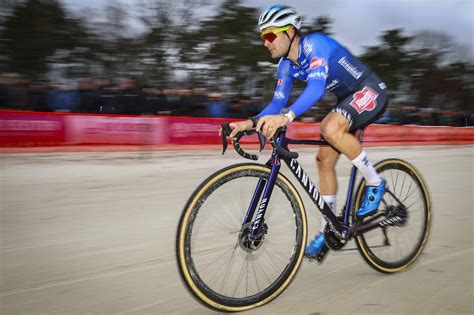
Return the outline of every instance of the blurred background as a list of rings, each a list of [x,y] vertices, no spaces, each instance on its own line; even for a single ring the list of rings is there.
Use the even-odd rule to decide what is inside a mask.
[[[272,60],[260,41],[256,25],[259,13],[265,8],[276,3],[268,1],[205,0],[2,0],[0,12],[0,109],[116,114],[138,114],[207,117],[245,118],[258,113],[271,99],[276,83],[276,60]],[[322,32],[333,36],[365,62],[385,80],[391,92],[391,106],[378,123],[461,126],[472,126],[474,93],[473,4],[471,0],[448,1],[436,0],[336,1],[285,1],[286,5],[294,6],[303,17],[304,32]],[[333,96],[328,95],[299,119],[305,121],[320,121],[335,103]],[[304,87],[304,83],[296,82],[292,95],[296,98]]]

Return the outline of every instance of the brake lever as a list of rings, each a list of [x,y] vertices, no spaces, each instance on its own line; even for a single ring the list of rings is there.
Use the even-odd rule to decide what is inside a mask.
[[[264,148],[266,143],[266,139],[262,132],[257,132],[258,139],[259,139],[260,147],[260,151],[261,153]]]
[[[227,136],[230,136],[232,130],[229,125],[229,123],[223,123],[221,126],[222,129],[221,136],[223,147],[222,155],[224,154],[227,148]]]

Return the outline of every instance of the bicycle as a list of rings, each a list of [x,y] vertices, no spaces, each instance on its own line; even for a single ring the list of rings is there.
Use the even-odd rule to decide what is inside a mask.
[[[187,289],[204,305],[216,310],[230,312],[247,310],[266,304],[282,293],[294,278],[303,259],[308,232],[305,206],[293,183],[280,172],[282,159],[328,222],[325,230],[326,246],[333,250],[340,250],[353,238],[362,257],[369,266],[382,273],[395,273],[405,270],[416,261],[427,243],[431,222],[431,208],[429,194],[421,174],[409,163],[399,159],[387,159],[376,163],[375,168],[386,180],[386,191],[378,211],[374,216],[359,221],[355,214],[363,198],[365,183],[362,178],[354,191],[357,169],[352,166],[346,202],[341,216],[336,216],[324,201],[316,187],[298,162],[298,153],[289,151],[288,144],[329,145],[325,140],[300,140],[287,138],[285,126],[269,141],[273,148],[272,155],[266,164],[246,163],[232,165],[215,172],[197,187],[185,206],[179,222],[177,233],[176,250],[179,273]],[[243,136],[255,134],[255,129],[237,133],[232,142],[235,150],[246,159],[257,160],[259,156],[244,151],[238,143]],[[232,132],[228,124],[222,124],[223,155],[227,148],[226,136]],[[258,133],[261,152],[266,140],[262,134]],[[359,130],[359,141],[363,141],[363,130]]]

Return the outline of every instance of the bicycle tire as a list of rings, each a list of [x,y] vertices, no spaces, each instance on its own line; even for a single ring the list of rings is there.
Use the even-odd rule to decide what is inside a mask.
[[[406,203],[412,202],[412,206],[408,207],[407,214],[406,224],[402,226],[389,226],[388,229],[394,233],[402,230],[400,235],[395,234],[396,237],[395,244],[391,244],[382,246],[375,243],[369,244],[368,237],[371,232],[355,235],[355,241],[358,249],[365,262],[376,270],[382,273],[394,273],[406,270],[410,266],[415,262],[422,252],[426,245],[429,238],[431,223],[431,202],[427,187],[420,173],[417,169],[407,162],[399,159],[387,159],[376,163],[375,168],[380,175],[385,178],[387,182],[386,186],[392,193],[404,196],[396,196],[402,201],[404,197]],[[382,253],[385,249],[389,254],[384,256],[395,255],[389,250],[396,246],[400,246],[408,240],[406,233],[409,224],[418,217],[422,217],[416,241],[413,247],[402,257],[395,260],[382,257]],[[358,186],[352,216],[355,219],[355,211],[359,208],[363,198],[365,187],[365,183],[362,179]],[[412,196],[418,194],[421,200],[420,204],[411,209],[415,204],[412,199]],[[393,203],[397,201],[386,193],[383,198]],[[395,178],[392,172],[398,172]],[[408,185],[407,178],[412,181]],[[399,183],[402,182],[401,187],[397,187]],[[399,176],[403,174],[403,181]],[[414,229],[410,226],[410,232]],[[400,241],[401,237],[405,240]]]
[[[289,259],[285,268],[278,278],[262,291],[250,296],[237,297],[226,296],[214,290],[211,286],[204,282],[194,264],[192,237],[193,233],[193,227],[201,209],[208,199],[221,187],[229,183],[237,179],[248,177],[253,178],[267,178],[272,170],[268,167],[263,165],[250,163],[243,163],[230,166],[216,172],[205,180],[193,193],[185,206],[178,225],[176,245],[177,262],[180,276],[186,287],[198,301],[211,309],[228,312],[234,312],[248,310],[265,304],[273,300],[285,290],[294,278],[302,262],[307,236],[307,221],[304,206],[301,198],[296,189],[284,175],[278,173],[271,200],[278,187],[289,202],[296,227],[293,253]],[[269,203],[266,215],[272,210]],[[269,226],[269,230],[273,227]]]

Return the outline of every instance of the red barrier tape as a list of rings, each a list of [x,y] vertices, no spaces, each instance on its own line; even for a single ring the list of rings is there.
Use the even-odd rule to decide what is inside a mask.
[[[183,147],[209,145],[217,145],[221,142],[218,132],[219,126],[230,119],[193,118],[189,117],[130,116],[59,113],[48,113],[0,110],[0,147],[56,147],[107,146],[119,151],[135,147],[139,149],[146,146],[154,150],[173,147]],[[414,126],[370,125],[364,135],[364,144],[369,145],[408,145],[431,144],[465,144],[474,143],[474,127],[442,127]],[[295,122],[289,126],[288,136],[292,138],[305,139],[316,139],[320,137],[319,130],[319,123],[311,123]],[[244,139],[244,143],[257,143],[256,135]]]

